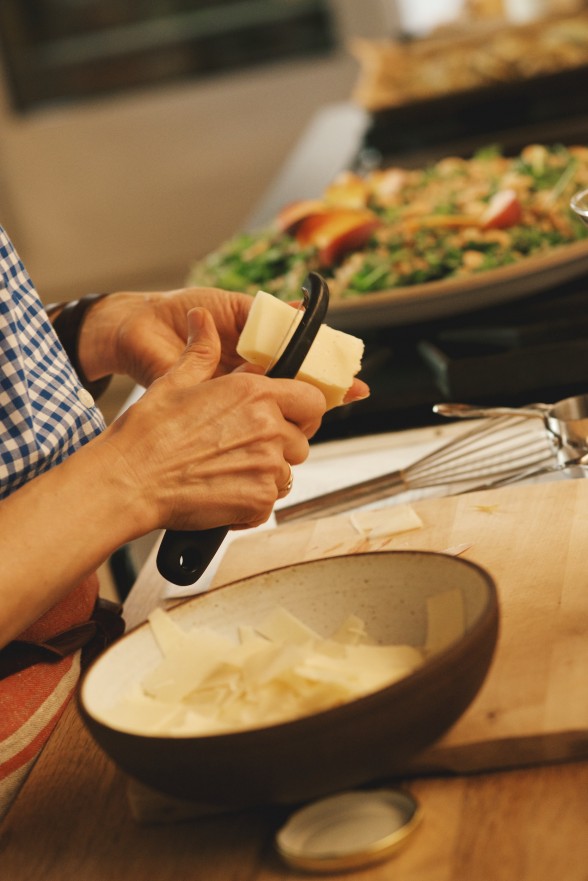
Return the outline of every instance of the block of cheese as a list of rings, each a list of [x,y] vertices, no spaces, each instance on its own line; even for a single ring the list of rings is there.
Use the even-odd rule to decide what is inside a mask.
[[[326,397],[328,409],[342,404],[346,393],[360,369],[364,346],[361,339],[322,324],[296,378],[318,387]],[[292,306],[263,291],[259,291],[255,296],[251,309],[237,345],[237,352],[246,361],[267,370],[284,350],[303,314],[302,310],[295,311]]]

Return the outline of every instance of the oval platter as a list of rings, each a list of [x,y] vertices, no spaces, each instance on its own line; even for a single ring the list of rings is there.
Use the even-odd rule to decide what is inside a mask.
[[[388,290],[343,300],[331,300],[327,322],[331,326],[349,332],[412,324],[469,312],[530,296],[579,278],[588,272],[588,239],[566,245],[562,245],[543,254],[526,258],[514,264],[458,279],[450,279]]]

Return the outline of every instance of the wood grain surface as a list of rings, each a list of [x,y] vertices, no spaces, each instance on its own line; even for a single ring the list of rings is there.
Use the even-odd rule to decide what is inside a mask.
[[[585,708],[565,696],[586,697],[586,577],[583,566],[588,526],[588,484],[576,481],[505,490],[415,504],[424,523],[423,529],[374,542],[378,547],[431,547],[438,551],[457,544],[471,544],[466,556],[490,568],[505,603],[501,652],[510,646],[506,659],[499,654],[483,698],[496,714],[473,707],[467,737],[465,716],[453,732],[471,743],[492,742],[499,724],[508,728],[520,746],[530,729],[545,733],[586,731]],[[72,703],[0,830],[0,877],[16,881],[105,881],[123,878],[133,881],[277,881],[304,877],[284,866],[273,849],[274,834],[286,815],[280,809],[184,820],[173,804],[155,813],[158,823],[139,823],[133,816],[127,795],[128,781],[92,742]],[[472,878],[487,881],[588,881],[588,762],[577,761],[460,776],[423,776],[406,782],[423,806],[424,821],[404,849],[389,861],[366,869],[330,877],[348,881],[453,881]],[[269,544],[281,544],[280,563],[317,552],[342,553],[346,541],[358,540],[337,528],[337,545],[322,546],[332,540],[331,526],[299,524],[257,544],[257,558],[266,567],[271,560]],[[127,603],[127,621],[136,625],[162,596],[162,583],[150,559]],[[253,564],[249,544],[235,541],[216,581],[246,574]],[[516,754],[521,765],[529,760],[524,751]],[[502,664],[508,664],[498,688]],[[541,760],[555,758],[548,749]]]
[[[319,879],[324,875],[299,875],[281,862],[274,850],[273,838],[285,816],[283,811],[266,810],[219,817],[141,825],[134,820],[128,807],[125,778],[93,744],[72,705],[9,815],[0,828],[0,877],[16,881],[169,881],[277,881],[299,878]],[[569,764],[460,777],[412,780],[408,785],[423,807],[424,821],[404,848],[389,861],[363,870],[329,876],[342,881],[385,881],[393,877],[407,881],[456,881],[460,879],[483,879],[487,881],[545,881],[588,881],[588,798],[588,763]]]

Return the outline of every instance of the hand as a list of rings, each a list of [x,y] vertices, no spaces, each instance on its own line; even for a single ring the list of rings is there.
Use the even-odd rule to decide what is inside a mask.
[[[211,288],[188,288],[166,292],[138,293],[121,292],[112,294],[100,301],[89,311],[82,327],[79,348],[80,362],[86,375],[91,381],[112,373],[127,375],[140,385],[147,387],[171,367],[184,351],[188,334],[187,313],[194,307],[205,307],[212,314],[221,342],[221,355],[214,375],[224,375],[243,362],[234,350],[248,313],[253,298],[244,294]]]
[[[362,380],[358,378],[354,378],[352,385],[345,395],[344,404],[351,403],[365,399],[370,396],[370,387]]]
[[[252,301],[251,297],[241,293],[212,288],[199,287],[166,292],[138,293],[115,293],[98,302],[89,312],[82,327],[79,356],[85,374],[90,381],[112,373],[127,375],[140,385],[146,387],[163,374],[175,363],[185,349],[188,334],[187,313],[196,306],[205,307],[212,314],[221,343],[221,353],[215,376],[227,374],[244,363],[236,352],[236,345],[246,320]],[[345,404],[369,397],[369,387],[361,380],[355,379],[345,398]]]
[[[258,525],[270,516],[273,506],[289,477],[289,465],[305,461],[309,451],[308,440],[317,430],[325,410],[325,397],[311,385],[293,380],[274,379],[246,370],[218,376],[221,341],[210,312],[197,308],[188,313],[189,345],[174,368],[152,383],[143,396],[91,444],[110,458],[105,468],[124,484],[118,493],[127,500],[130,515],[138,517],[139,534],[156,528],[201,529],[222,525],[240,528]]]

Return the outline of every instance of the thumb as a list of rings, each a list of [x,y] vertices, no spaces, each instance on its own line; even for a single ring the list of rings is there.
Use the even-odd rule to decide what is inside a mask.
[[[199,307],[191,310],[187,313],[188,336],[186,347],[174,370],[189,376],[192,382],[201,382],[213,377],[219,363],[221,355],[221,341],[211,314],[208,310]]]

